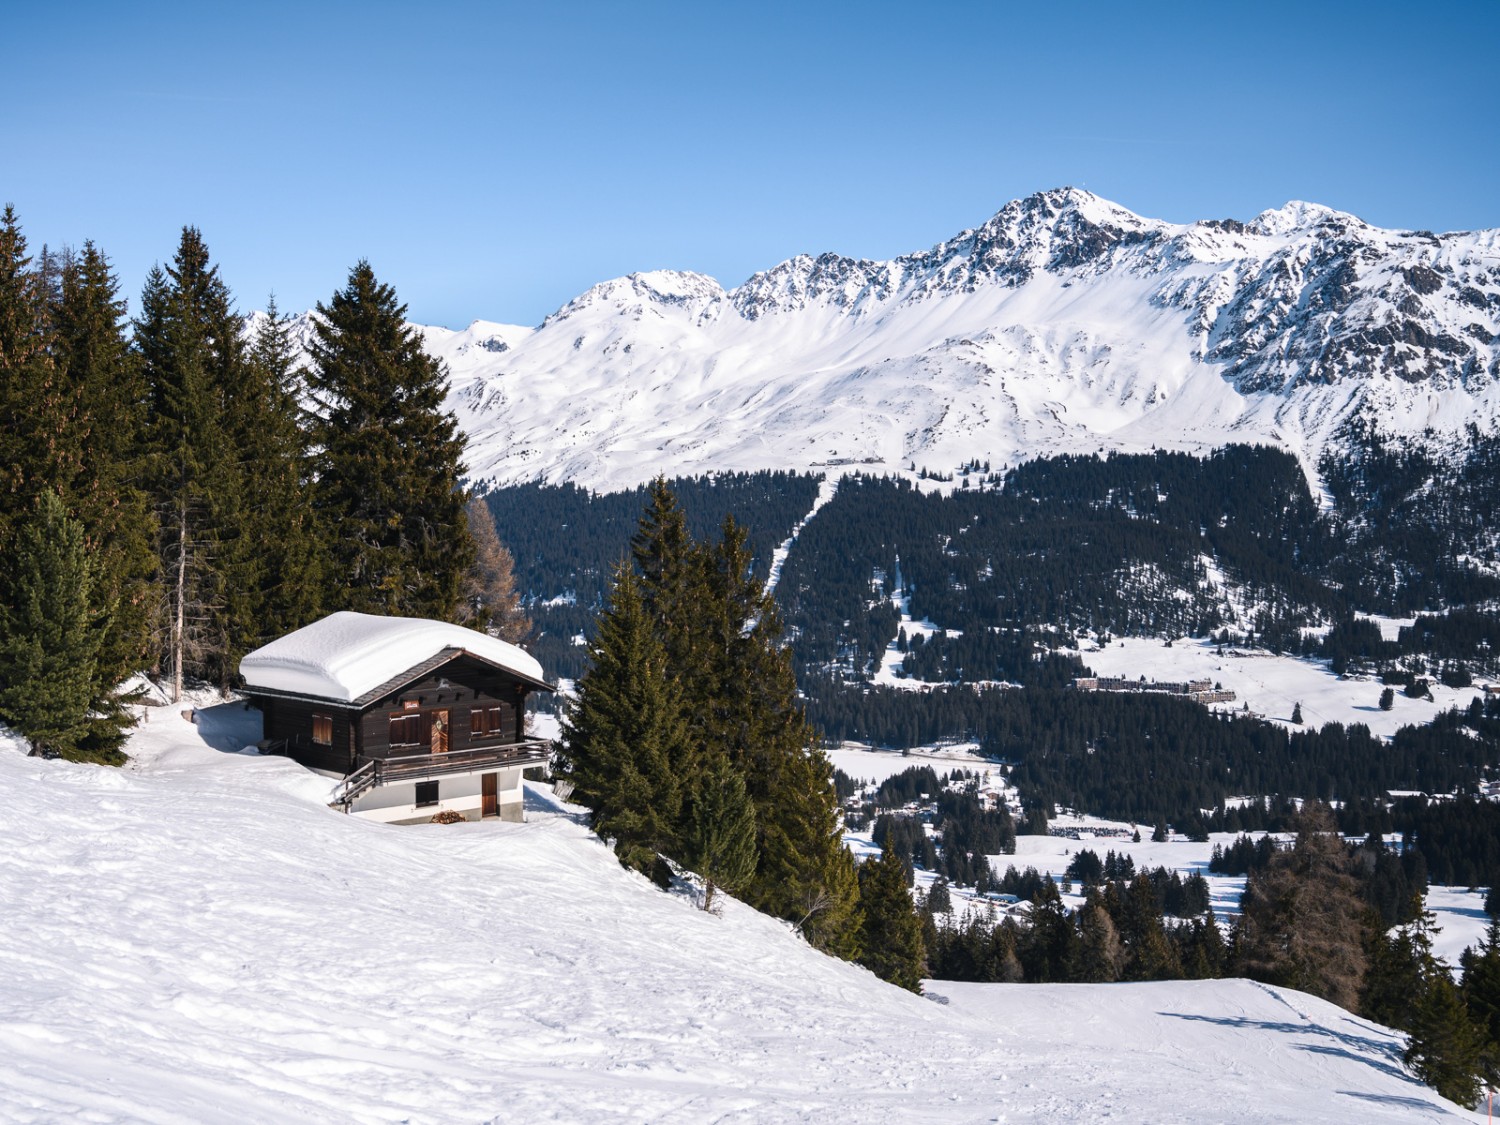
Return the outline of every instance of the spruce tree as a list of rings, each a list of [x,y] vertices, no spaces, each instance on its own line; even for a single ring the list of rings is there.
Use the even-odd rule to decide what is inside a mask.
[[[715,888],[736,891],[755,875],[757,857],[754,808],[747,795],[743,777],[733,769],[725,756],[717,755],[709,766],[701,772],[690,806],[683,843],[683,858],[685,865],[703,877],[705,885],[703,909],[711,912]]]
[[[1463,967],[1462,989],[1465,1001],[1473,1017],[1492,1046],[1500,1050],[1500,919],[1491,914],[1484,937],[1476,948],[1466,951]]]
[[[291,332],[291,321],[278,310],[273,294],[257,325],[247,353],[246,376],[226,426],[240,455],[246,535],[241,536],[233,565],[240,578],[236,601],[241,625],[232,635],[228,661],[235,666],[243,652],[307,624],[318,616],[321,606],[322,552],[312,508],[311,459],[306,422],[301,405],[304,387],[299,351]]]
[[[186,675],[202,676],[227,687],[234,670],[228,651],[245,624],[239,600],[247,583],[241,567],[252,551],[243,515],[244,481],[228,423],[246,376],[240,320],[199,231],[185,226],[176,254],[167,269],[153,268],[143,289],[141,317],[136,321],[135,345],[143,365],[149,408],[150,492],[157,520],[157,548],[161,611],[158,626],[160,661],[171,680],[174,699],[180,698]]]
[[[1416,1076],[1446,1098],[1468,1108],[1477,1107],[1483,1088],[1486,1065],[1482,1034],[1473,1021],[1458,989],[1445,971],[1432,977],[1413,1007],[1409,1039],[1404,1060]]]
[[[324,608],[450,619],[456,614],[475,551],[464,513],[465,497],[459,485],[464,439],[451,412],[442,409],[448,386],[445,366],[425,353],[418,333],[405,323],[405,311],[391,286],[378,282],[368,262],[360,261],[351,271],[346,286],[317,308],[308,382],[317,417],[315,505],[327,551]]]
[[[915,911],[907,881],[907,868],[895,850],[887,849],[877,857],[865,860],[858,868],[861,915],[859,962],[885,980],[911,991],[920,993],[925,964],[921,922]]]
[[[720,542],[708,547],[693,544],[680,508],[663,480],[657,480],[631,548],[642,573],[641,592],[674,677],[681,685],[696,761],[707,763],[722,753],[742,777],[756,816],[758,871],[742,892],[746,901],[764,911],[794,922],[814,946],[848,957],[858,948],[858,884],[852,858],[842,843],[841,821],[830,766],[803,714],[777,608],[753,573],[744,530],[726,517]]]
[[[609,604],[599,619],[597,635],[590,648],[591,668],[578,682],[577,695],[564,714],[557,766],[560,773],[574,784],[574,797],[592,810],[594,831],[613,843],[620,861],[665,885],[671,876],[660,856],[681,856],[685,764],[692,751],[682,713],[682,700],[641,599],[638,582],[626,563],[618,567]]]
[[[69,258],[61,271],[59,298],[53,313],[55,332],[54,349],[60,378],[78,405],[70,439],[80,451],[68,477],[53,482],[84,527],[85,543],[96,571],[92,609],[101,633],[96,665],[98,699],[108,698],[121,681],[148,666],[155,562],[153,520],[143,482],[146,471],[145,383],[125,332],[125,302],[118,296],[118,284],[106,257],[89,241],[79,255]]]
[[[0,215],[0,537],[10,537],[16,520],[28,517],[45,485],[58,477],[57,460],[73,447],[69,417],[71,404],[67,402],[58,381],[52,355],[52,339],[46,290],[32,267],[25,237],[13,207],[7,205]]]
[[[0,564],[0,717],[38,747],[52,748],[71,760],[92,760],[115,764],[122,762],[119,727],[91,714],[97,687],[95,663],[101,637],[90,609],[94,568],[87,551],[82,524],[68,514],[55,491],[43,491],[35,507],[3,549]]]

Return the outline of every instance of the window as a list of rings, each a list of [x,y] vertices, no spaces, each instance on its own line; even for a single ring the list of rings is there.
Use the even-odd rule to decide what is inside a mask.
[[[333,739],[333,721],[332,716],[315,714],[312,717],[312,740],[315,745],[331,746]]]
[[[471,711],[471,736],[477,738],[485,738],[503,736],[506,732],[506,708],[497,706],[488,708],[476,707]]]
[[[439,803],[439,782],[434,780],[415,783],[415,807],[430,807]]]
[[[389,743],[392,747],[421,745],[421,716],[416,714],[391,715]]]

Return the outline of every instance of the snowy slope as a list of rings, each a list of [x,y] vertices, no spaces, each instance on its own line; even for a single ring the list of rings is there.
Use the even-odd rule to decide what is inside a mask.
[[[884,263],[824,255],[795,257],[729,290],[702,274],[658,270],[604,282],[571,301],[534,330],[478,322],[462,332],[424,328],[427,344],[453,371],[453,405],[470,440],[469,466],[476,481],[567,480],[602,488],[637,483],[659,472],[862,466],[880,472],[951,469],[974,457],[998,465],[1041,454],[1160,447],[1206,449],[1232,440],[1280,443],[1312,464],[1348,418],[1364,415],[1385,431],[1445,442],[1471,421],[1492,429],[1500,404],[1500,231],[1445,234],[1387,231],[1315,204],[1291,203],[1244,223],[1222,219],[1178,226],[1141,217],[1087,192],[1063,188],[1009,203],[986,223],[922,252]]]
[[[911,996],[806,948],[782,926],[732,903],[717,919],[623,871],[571,812],[534,797],[530,823],[396,829],[337,814],[320,805],[329,784],[286,761],[226,752],[254,734],[237,705],[200,712],[196,727],[160,707],[132,738],[133,766],[120,771],[22,758],[13,739],[0,736],[0,780],[14,811],[0,825],[0,1120],[181,1122],[408,1121],[726,1122],[1017,1121],[1394,1121],[1471,1119],[1403,1075],[1391,1034],[1303,995],[1236,982],[1117,986],[931,986],[948,1004]]]

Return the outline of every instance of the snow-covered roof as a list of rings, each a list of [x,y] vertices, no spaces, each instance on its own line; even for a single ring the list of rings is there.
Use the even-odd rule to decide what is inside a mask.
[[[352,702],[446,650],[462,650],[530,681],[546,685],[538,660],[514,645],[459,625],[435,620],[374,615],[341,610],[251,652],[241,659],[240,671],[247,687]]]

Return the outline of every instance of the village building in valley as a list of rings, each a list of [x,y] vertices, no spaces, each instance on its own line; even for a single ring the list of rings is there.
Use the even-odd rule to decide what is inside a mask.
[[[525,700],[530,691],[553,691],[537,661],[518,647],[464,627],[440,621],[337,612],[248,653],[239,664],[246,695],[263,716],[263,751],[286,754],[311,769],[342,779],[332,802],[346,811],[393,823],[424,823],[443,811],[468,818],[523,819],[522,772],[547,762],[549,744],[525,738]]]

